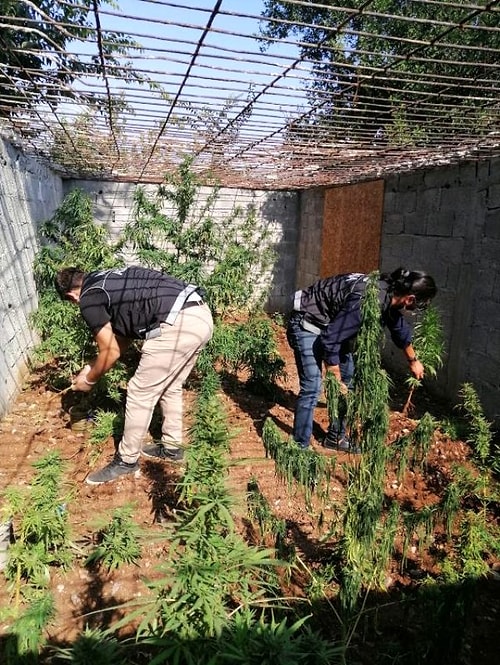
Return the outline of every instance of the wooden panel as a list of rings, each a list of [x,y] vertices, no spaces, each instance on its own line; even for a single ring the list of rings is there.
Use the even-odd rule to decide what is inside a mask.
[[[328,189],[325,193],[324,216],[321,254],[320,277],[347,272],[369,272],[379,268],[381,233],[383,210],[384,180],[379,180]]]

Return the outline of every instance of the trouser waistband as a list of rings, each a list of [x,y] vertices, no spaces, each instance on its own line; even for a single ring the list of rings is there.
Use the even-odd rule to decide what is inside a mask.
[[[322,329],[307,319],[306,313],[295,310],[292,313],[291,318],[295,320],[302,329],[308,332],[319,335]]]

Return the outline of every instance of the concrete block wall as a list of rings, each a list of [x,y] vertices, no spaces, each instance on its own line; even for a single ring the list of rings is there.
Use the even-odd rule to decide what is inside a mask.
[[[310,189],[301,192],[299,210],[300,222],[298,238],[295,285],[294,290],[304,288],[319,279],[320,273],[322,250],[321,246],[322,242],[325,196],[325,189]]]
[[[36,341],[33,331],[29,323],[29,315],[37,307],[37,301],[33,276],[33,262],[38,246],[38,227],[41,222],[50,218],[62,199],[62,180],[43,164],[27,156],[0,137],[0,372],[0,418],[6,413],[21,387],[29,353]]]
[[[381,250],[381,269],[389,271],[401,265],[414,269],[424,270],[435,277],[439,290],[435,302],[443,320],[446,343],[445,363],[436,381],[428,385],[452,403],[456,403],[461,385],[465,382],[473,382],[489,419],[500,422],[500,244],[500,157],[478,162],[469,162],[458,165],[391,177],[386,180],[384,216]],[[399,352],[387,344],[386,360],[398,363]]]
[[[270,233],[270,241],[276,252],[276,261],[271,272],[266,278],[271,287],[266,305],[267,311],[278,312],[285,310],[294,284],[298,230],[298,192],[272,192],[222,188],[211,210],[214,219],[223,221],[229,217],[236,207],[242,209],[243,214],[252,207],[255,211],[258,227],[267,229]],[[127,222],[133,219],[133,198],[136,185],[132,184],[100,181],[68,180],[65,184],[65,192],[78,188],[88,193],[93,201],[96,220],[107,226],[116,237],[120,234]],[[196,209],[202,209],[213,189],[204,187],[199,189]],[[147,184],[144,188],[147,194],[153,194],[158,187]],[[258,293],[266,285],[256,279],[255,289]],[[133,261],[133,256],[127,256],[127,261]]]

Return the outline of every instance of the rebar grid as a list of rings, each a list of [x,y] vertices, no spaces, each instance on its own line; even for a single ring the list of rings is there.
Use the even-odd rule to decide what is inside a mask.
[[[192,168],[224,185],[264,189],[301,188],[366,180],[392,173],[500,154],[499,96],[500,84],[500,0],[469,2],[440,2],[436,0],[323,2],[291,0],[277,4],[300,14],[264,18],[265,0],[186,0],[177,3],[160,0],[121,0],[121,9],[96,0],[2,0],[0,22],[0,122],[1,132],[28,152],[43,156],[69,176],[159,183],[187,154],[195,156]],[[75,29],[75,15],[80,12],[79,27]],[[63,12],[71,10],[73,21]]]

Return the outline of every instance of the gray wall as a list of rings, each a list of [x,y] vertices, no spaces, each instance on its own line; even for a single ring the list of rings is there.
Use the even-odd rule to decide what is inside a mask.
[[[311,284],[319,278],[321,261],[323,220],[324,213],[325,193],[324,189],[305,190],[300,193],[299,208],[300,225],[298,239],[297,258],[294,290],[304,288]]]
[[[277,253],[277,260],[271,273],[266,278],[271,287],[266,306],[269,311],[282,311],[287,308],[295,274],[298,225],[298,203],[299,194],[295,192],[272,192],[222,188],[211,212],[215,220],[225,220],[237,206],[246,210],[250,205],[254,207],[258,226],[262,226],[270,231],[271,242]],[[93,200],[96,219],[107,226],[114,234],[119,234],[133,214],[133,196],[136,186],[132,184],[99,181],[70,180],[65,183],[65,192],[76,187],[88,193]],[[200,188],[196,207],[203,205],[212,190],[208,188]],[[158,187],[147,184],[144,188],[147,194],[153,194]],[[263,284],[256,281],[255,287],[257,293],[263,288]],[[127,261],[133,261],[133,256],[127,256]]]
[[[463,382],[473,382],[489,419],[500,422],[500,157],[485,161],[465,163],[460,165],[393,177],[386,179],[384,220],[381,248],[381,270],[391,270],[400,265],[425,270],[435,277],[439,290],[435,301],[442,317],[445,329],[447,353],[444,366],[435,385],[438,392],[454,403],[458,400],[458,391]],[[387,346],[388,360],[397,357],[393,348]]]
[[[22,153],[0,137],[0,354],[0,417],[5,414],[21,387],[28,357],[28,352],[36,341],[27,319],[37,304],[32,269],[33,260],[37,247],[37,227],[40,222],[51,217],[62,199],[62,180],[42,164],[31,158],[25,157]]]

